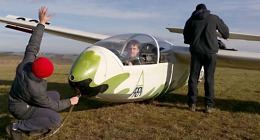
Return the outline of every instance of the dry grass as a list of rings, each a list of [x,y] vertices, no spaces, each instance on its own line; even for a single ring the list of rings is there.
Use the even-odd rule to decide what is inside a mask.
[[[203,113],[204,108],[203,97],[203,83],[199,85],[200,96],[199,97],[198,111],[194,112],[187,111],[186,99],[187,87],[182,88],[172,93],[166,95],[149,103],[139,103],[111,104],[89,100],[84,97],[81,98],[79,104],[75,106],[73,111],[70,115],[68,119],[58,133],[45,139],[56,140],[61,140],[70,139],[81,140],[85,139],[92,140],[111,140],[115,139],[140,140],[146,140],[203,139],[251,139],[256,140],[260,138],[260,71],[255,71],[221,68],[217,68],[215,80],[216,93],[215,97],[216,105],[216,109],[214,113],[210,114]],[[7,109],[7,103],[8,93],[14,76],[16,64],[20,61],[15,59],[12,63],[6,63],[6,57],[0,57],[0,69],[1,73],[0,78],[0,123],[0,139],[6,139],[5,126],[16,120],[10,114]],[[66,64],[62,63],[55,63],[55,68],[54,75],[48,79],[49,83],[49,89],[54,89],[60,92],[63,98],[67,98],[75,94],[68,85],[67,80],[67,76],[71,63]],[[68,110],[61,112],[63,117],[68,116]],[[26,139],[37,139],[32,137],[23,137]],[[13,59],[8,58],[8,62]]]

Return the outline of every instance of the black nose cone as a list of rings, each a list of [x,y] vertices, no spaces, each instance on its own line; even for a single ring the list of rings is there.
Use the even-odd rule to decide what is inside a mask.
[[[86,95],[88,97],[92,97],[97,95],[97,94],[105,92],[108,88],[108,85],[106,84],[99,85],[95,87],[91,87],[89,86],[92,81],[93,80],[89,78],[85,80],[78,82],[73,82],[71,81],[75,78],[71,75],[69,78],[69,84],[72,88],[76,90],[77,89],[79,90],[82,95]]]

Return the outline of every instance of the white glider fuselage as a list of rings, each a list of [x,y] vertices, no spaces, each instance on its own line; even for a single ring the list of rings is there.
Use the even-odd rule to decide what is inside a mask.
[[[186,85],[189,74],[189,65],[178,63],[173,54],[174,47],[169,42],[155,38],[149,35],[143,34],[125,34],[109,38],[96,43],[85,50],[74,63],[69,74],[69,82],[72,87],[80,90],[82,94],[94,99],[110,102],[129,102],[140,101],[154,98],[161,94],[169,92],[175,89]],[[127,43],[131,40],[137,40],[140,51],[133,61],[139,61],[139,64],[131,66],[125,65],[123,61],[132,61],[126,56],[127,52]]]

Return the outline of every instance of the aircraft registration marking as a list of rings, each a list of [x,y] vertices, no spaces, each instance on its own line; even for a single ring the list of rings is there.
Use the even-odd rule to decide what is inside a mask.
[[[144,87],[136,87],[132,94],[131,93],[131,97],[138,97],[142,95],[142,88]]]

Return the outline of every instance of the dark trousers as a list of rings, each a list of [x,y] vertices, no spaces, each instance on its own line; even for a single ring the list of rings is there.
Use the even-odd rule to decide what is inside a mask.
[[[204,66],[204,76],[205,80],[204,84],[205,96],[205,106],[213,107],[215,105],[214,98],[214,76],[216,64],[216,54],[200,55],[202,54],[193,54],[191,55],[190,74],[188,84],[188,103],[189,105],[198,103],[197,102],[198,90],[197,85],[198,87],[198,80],[202,66]]]
[[[46,128],[48,128],[56,126],[60,123],[62,118],[61,117],[59,113],[53,110],[45,108],[37,108],[37,109],[32,115],[29,119],[23,120],[19,120],[17,123],[17,128],[24,131],[31,131],[40,130]],[[52,98],[55,100],[59,100],[60,99],[60,95],[58,92],[54,91],[47,91],[47,94]]]

